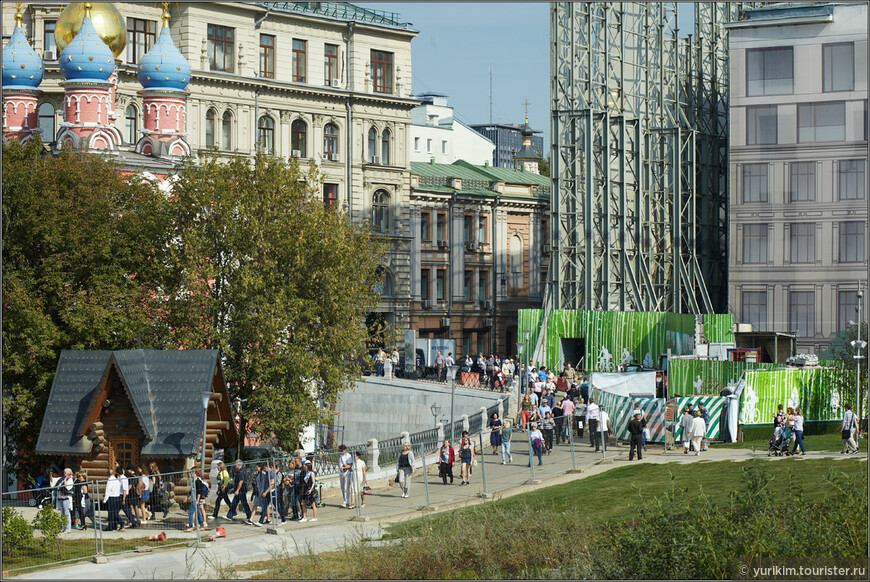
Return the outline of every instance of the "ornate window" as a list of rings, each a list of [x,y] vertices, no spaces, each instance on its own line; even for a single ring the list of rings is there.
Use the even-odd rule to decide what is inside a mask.
[[[148,52],[156,40],[156,32],[157,30],[156,21],[133,18],[127,18],[127,62],[131,64],[138,63],[141,58]]]
[[[44,142],[53,142],[55,137],[55,109],[53,105],[47,102],[39,105],[38,112],[38,116],[39,128],[42,129],[42,138]]]
[[[291,135],[292,149],[295,155],[300,158],[304,158],[307,157],[306,151],[307,135],[307,125],[303,119],[296,119],[291,126]]]
[[[275,122],[270,116],[263,116],[259,118],[258,127],[258,149],[264,153],[273,154],[274,152],[274,130]]]
[[[325,75],[324,82],[325,86],[330,86],[333,80],[339,80],[338,65],[338,45],[328,44],[324,44],[324,71]]]
[[[273,79],[275,78],[275,35],[260,34],[260,76],[264,78]]]
[[[338,157],[338,129],[336,125],[332,123],[328,123],[324,126],[323,135],[323,147],[324,157],[329,160],[337,161]]]
[[[511,274],[510,279],[511,289],[515,292],[519,290],[523,284],[523,245],[522,240],[519,234],[515,234],[511,237],[510,246],[510,262]]]
[[[373,217],[373,223],[376,229],[383,233],[388,232],[390,225],[390,194],[384,190],[377,190],[374,194],[372,199]]]
[[[371,50],[371,74],[373,85],[373,91],[379,93],[384,93],[393,94],[393,53],[381,51]]]
[[[215,146],[215,134],[216,114],[215,110],[210,108],[206,113],[205,124],[205,143],[206,147],[211,147]]]
[[[306,83],[306,60],[307,42],[303,40],[293,39],[292,44],[292,81]]]
[[[371,127],[368,133],[368,163],[375,163],[375,161],[377,150],[376,148],[377,144],[377,132],[375,128]]]
[[[228,111],[224,111],[222,118],[222,146],[224,150],[231,150],[232,114]]]
[[[125,110],[125,115],[127,134],[127,143],[133,144],[137,142],[138,118],[138,111],[134,105],[128,105]]]
[[[391,134],[388,128],[383,130],[381,138],[381,163],[387,166],[390,162],[390,146]]]
[[[207,46],[210,70],[215,71],[234,72],[234,29],[229,27],[208,24],[207,29]]]

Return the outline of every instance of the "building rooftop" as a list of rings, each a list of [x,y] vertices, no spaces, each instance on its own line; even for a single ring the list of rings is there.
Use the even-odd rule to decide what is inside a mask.
[[[368,9],[343,2],[256,2],[256,4],[277,12],[309,15],[338,20],[359,22],[401,30],[416,32],[412,27],[412,23],[403,22],[399,21],[399,14],[395,12]]]
[[[420,177],[420,185],[430,190],[441,191],[437,188],[442,188],[452,191],[448,180],[456,178],[461,179],[464,193],[477,193],[489,195],[498,195],[492,188],[492,182],[502,182],[506,184],[526,185],[537,186],[538,195],[545,197],[549,195],[550,178],[526,171],[485,165],[474,165],[462,160],[458,160],[452,164],[442,164],[430,162],[411,162],[411,173]]]

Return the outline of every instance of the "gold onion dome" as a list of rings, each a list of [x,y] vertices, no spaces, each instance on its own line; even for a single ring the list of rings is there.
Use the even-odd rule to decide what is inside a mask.
[[[91,19],[96,32],[102,40],[111,50],[115,58],[119,58],[125,51],[127,39],[126,24],[123,16],[113,3],[107,2],[93,2],[91,8]],[[85,14],[85,2],[75,2],[67,5],[60,15],[55,28],[55,41],[59,51],[63,51],[77,34]]]

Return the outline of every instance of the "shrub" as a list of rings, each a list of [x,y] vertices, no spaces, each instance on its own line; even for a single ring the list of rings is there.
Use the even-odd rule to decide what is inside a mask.
[[[2,540],[4,552],[8,551],[12,553],[16,552],[23,546],[33,539],[33,529],[26,519],[19,514],[11,507],[6,506],[2,510]]]
[[[43,538],[43,544],[47,545],[56,540],[65,527],[66,523],[66,518],[52,507],[47,504],[40,509],[33,521],[33,528],[42,530]]]

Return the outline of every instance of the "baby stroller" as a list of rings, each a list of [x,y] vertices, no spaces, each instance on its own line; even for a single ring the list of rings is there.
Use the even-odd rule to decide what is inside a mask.
[[[788,456],[791,454],[788,449],[793,432],[790,427],[785,427],[779,432],[779,436],[775,435],[768,442],[768,456]]]
[[[43,505],[51,503],[51,491],[49,487],[43,487],[43,479],[41,475],[38,479],[28,478],[29,483],[33,489],[31,498],[27,500],[29,506],[41,509]]]

